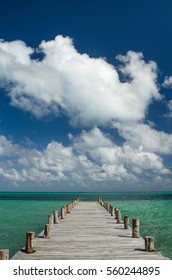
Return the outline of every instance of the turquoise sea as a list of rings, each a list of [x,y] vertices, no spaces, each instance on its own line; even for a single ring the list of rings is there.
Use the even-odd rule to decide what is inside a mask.
[[[25,245],[25,235],[26,231],[35,231],[37,234],[43,230],[45,224],[48,220],[48,215],[52,213],[56,209],[60,210],[62,206],[75,199],[78,194],[80,196],[82,201],[96,201],[99,194],[102,198],[120,209],[122,213],[122,216],[129,215],[131,220],[133,218],[140,218],[140,228],[141,236],[151,235],[155,237],[155,248],[168,258],[172,260],[172,192],[150,192],[144,193],[140,192],[128,193],[57,193],[47,193],[5,192],[0,192],[0,249],[10,249],[10,258]]]

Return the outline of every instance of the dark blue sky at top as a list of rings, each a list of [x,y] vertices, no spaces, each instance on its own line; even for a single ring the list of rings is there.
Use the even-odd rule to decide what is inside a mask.
[[[92,57],[106,57],[107,61],[112,64],[117,64],[115,57],[119,54],[126,54],[128,50],[139,51],[143,52],[145,61],[153,60],[158,64],[159,70],[159,80],[163,81],[165,75],[171,76],[172,72],[171,66],[172,56],[171,48],[172,44],[172,34],[171,21],[172,1],[127,0],[87,1],[72,0],[74,1],[36,0],[23,1],[19,0],[12,1],[7,0],[5,1],[0,1],[0,37],[6,41],[10,41],[18,39],[25,41],[27,45],[36,48],[42,40],[52,40],[56,35],[61,34],[73,38],[75,47],[79,52],[88,54]],[[70,130],[73,133],[77,132],[77,128],[69,127],[67,118],[62,117],[48,121],[37,120],[29,113],[25,113],[20,110],[10,106],[8,98],[2,94],[0,98],[1,108],[0,117],[1,121],[0,126],[0,132],[6,136],[10,136],[16,141],[22,141],[23,137],[27,137],[36,142],[39,140],[40,144],[45,145],[54,138],[63,142],[67,141],[67,134]],[[155,102],[152,106],[148,116],[154,121],[155,117],[160,130],[162,129],[169,133],[171,129],[171,121],[166,119],[166,125],[164,128],[164,117],[162,121],[163,110],[167,110],[164,102],[164,109],[161,103],[161,113],[160,111],[159,104]],[[163,93],[167,100],[171,98],[171,92],[165,89]]]
[[[125,186],[138,189],[141,181],[146,190],[152,190],[161,176],[164,180],[162,184],[168,184],[167,189],[171,189],[172,152],[172,117],[167,117],[168,108],[170,99],[172,104],[172,89],[161,87],[165,77],[172,77],[172,15],[172,0],[166,0],[79,0],[0,0],[0,38],[6,42],[21,40],[28,46],[36,50],[43,40],[48,41],[54,40],[57,35],[68,36],[73,39],[74,48],[81,54],[85,53],[92,58],[98,58],[103,57],[110,64],[114,65],[123,83],[122,75],[118,67],[120,63],[115,56],[121,54],[126,55],[128,51],[142,52],[146,63],[152,60],[158,65],[158,81],[162,100],[153,100],[152,104],[148,104],[145,119],[140,119],[136,125],[155,124],[152,129],[158,137],[154,139],[159,139],[158,148],[165,138],[168,143],[169,152],[160,153],[156,149],[156,142],[153,143],[155,150],[145,150],[139,161],[142,145],[138,148],[134,146],[138,141],[130,143],[125,134],[125,126],[120,134],[120,127],[104,122],[96,124],[101,131],[116,145],[115,149],[117,161],[110,163],[111,142],[109,141],[109,149],[106,156],[110,158],[109,170],[105,155],[106,154],[95,156],[94,151],[90,155],[89,150],[83,152],[88,162],[94,163],[92,169],[88,167],[90,177],[99,166],[97,178],[103,178],[103,171],[107,176],[107,181],[100,180],[103,192],[106,188],[112,191],[116,181],[120,191],[120,180],[118,185],[118,166],[121,178],[127,178],[131,178],[131,182],[127,182]],[[75,147],[77,140],[81,135],[82,128],[86,130],[89,134],[93,126],[76,125],[72,125],[70,111],[60,111],[59,117],[44,115],[41,119],[37,118],[31,113],[11,105],[11,99],[8,93],[8,88],[2,88],[0,79],[0,138],[3,134],[13,145],[13,149],[19,146],[21,155],[16,156],[12,150],[10,157],[4,147],[6,154],[1,156],[0,163],[0,190],[5,188],[9,181],[9,190],[13,189],[15,184],[35,191],[34,180],[30,179],[23,172],[26,168],[27,174],[33,170],[39,171],[46,176],[46,171],[50,172],[52,177],[52,184],[54,184],[53,178],[55,172],[53,168],[57,169],[57,182],[59,178],[59,190],[63,190],[65,183],[64,177],[69,175],[68,179],[70,184],[70,178],[74,178],[73,184],[76,188],[74,173],[82,177],[84,159],[80,160],[80,146]],[[63,162],[63,147],[69,147],[75,151],[71,161],[75,161],[76,168],[70,170],[70,162],[68,171],[68,163],[64,160],[62,175],[58,169],[58,160]],[[54,152],[46,157],[47,146],[54,141],[61,144],[62,154],[61,158],[59,146],[54,148]],[[15,170],[20,174],[20,180],[13,181]],[[123,150],[122,143],[131,144],[131,149]],[[35,53],[31,56],[32,60],[38,57],[41,61],[41,54]],[[47,186],[41,187],[42,181],[38,180],[40,184],[37,190],[45,190]],[[33,178],[39,179],[40,173],[33,172]],[[33,147],[37,153],[31,161]],[[135,186],[132,179],[131,174],[136,174]],[[152,178],[151,183],[147,185],[148,181],[143,177]],[[99,181],[94,180],[95,186],[99,187]],[[83,176],[87,182],[87,169]],[[24,159],[25,155],[29,163],[25,163]],[[105,158],[105,164],[101,160],[101,156]],[[161,180],[157,188],[161,190]],[[26,147],[26,151],[22,152],[22,147]],[[52,169],[48,169],[52,161]],[[69,133],[75,137],[69,138]],[[150,147],[152,143],[148,136]],[[40,166],[42,156],[43,165]],[[93,190],[91,183],[89,190]],[[51,190],[58,190],[54,186]],[[161,130],[163,135],[161,143]],[[136,165],[134,158],[136,154]],[[112,178],[111,183],[108,177]],[[40,153],[40,158],[36,155]],[[143,159],[147,156],[147,161]],[[78,184],[80,190],[80,180]],[[155,176],[152,175],[155,170]],[[95,129],[94,133],[98,133]]]
[[[7,40],[14,40],[18,38],[25,41],[29,45],[37,47],[42,39],[50,40],[59,34],[67,35],[74,38],[74,42],[77,49],[82,52],[86,52],[95,57],[104,56],[111,62],[113,62],[115,55],[119,53],[125,53],[131,49],[135,51],[144,51],[145,59],[152,59],[161,63],[163,68],[169,67],[162,57],[163,53],[170,53],[171,47],[171,8],[172,6],[171,1],[154,1],[120,0],[96,1],[81,1],[77,0],[71,1],[40,0],[20,1],[21,0],[11,1],[1,1],[1,12],[0,27],[1,37]]]

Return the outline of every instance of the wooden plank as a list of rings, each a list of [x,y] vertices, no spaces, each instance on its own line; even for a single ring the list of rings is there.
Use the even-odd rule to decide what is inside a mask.
[[[29,260],[38,260],[71,259],[120,259],[143,259],[147,260],[150,259],[161,260],[166,258],[157,252],[146,252],[144,249],[144,242],[143,238],[132,238],[132,233],[131,228],[125,230],[123,224],[118,224],[112,215],[96,202],[81,202],[71,211],[71,213],[66,215],[65,219],[60,219],[58,224],[54,224],[52,229],[51,238],[41,238],[41,233],[34,241],[36,252],[32,254],[27,254],[21,251],[17,253],[12,259]]]

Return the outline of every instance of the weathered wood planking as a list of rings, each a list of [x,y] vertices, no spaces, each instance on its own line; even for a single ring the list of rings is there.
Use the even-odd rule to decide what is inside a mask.
[[[27,260],[31,259],[36,260],[72,259],[107,259],[124,259],[122,260],[131,259],[146,259],[144,260],[152,259],[156,260],[167,259],[157,252],[147,252],[143,249],[145,247],[143,238],[132,238],[132,233],[131,228],[125,230],[123,224],[117,224],[115,219],[99,204],[95,202],[80,202],[64,219],[60,219],[58,224],[53,224],[52,234],[51,238],[35,238],[34,242],[35,246],[36,252],[32,254],[27,254],[24,252],[19,252],[11,259]]]

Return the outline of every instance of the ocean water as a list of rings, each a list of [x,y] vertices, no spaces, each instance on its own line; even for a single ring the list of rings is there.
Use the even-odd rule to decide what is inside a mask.
[[[138,193],[38,193],[0,192],[0,249],[10,249],[10,258],[25,245],[25,235],[26,231],[33,231],[37,234],[41,232],[48,221],[48,215],[52,213],[54,209],[58,209],[60,215],[60,208],[64,205],[73,200],[79,195],[82,201],[96,201],[99,194],[105,202],[106,200],[121,210],[122,216],[129,215],[131,220],[133,218],[140,218],[140,232],[142,237],[150,235],[155,237],[155,248],[165,256],[172,260],[172,192]]]

